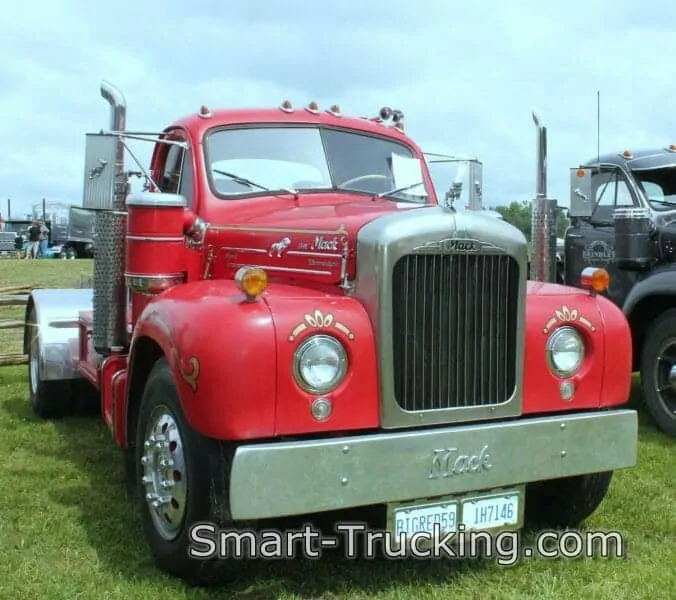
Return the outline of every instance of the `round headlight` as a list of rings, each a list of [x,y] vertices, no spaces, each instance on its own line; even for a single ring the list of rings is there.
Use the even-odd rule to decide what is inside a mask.
[[[579,333],[573,327],[565,326],[555,330],[550,337],[547,344],[547,357],[549,366],[552,372],[560,377],[569,377],[576,373],[583,361],[585,352],[584,343]]]
[[[347,370],[347,355],[343,346],[336,338],[326,335],[315,335],[305,340],[297,349],[294,356],[294,376],[299,386],[309,393],[322,394],[332,391],[342,382]]]

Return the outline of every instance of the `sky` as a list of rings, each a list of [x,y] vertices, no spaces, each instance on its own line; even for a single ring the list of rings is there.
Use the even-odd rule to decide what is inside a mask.
[[[0,57],[0,211],[6,218],[7,198],[11,198],[12,214],[24,212],[41,199],[81,205],[86,133],[109,127],[108,105],[99,94],[100,80],[107,79],[121,89],[127,101],[127,128],[155,132],[205,104],[211,107],[278,106],[285,98],[297,105],[317,101],[322,108],[338,103],[344,113],[374,116],[383,105],[404,111],[407,132],[425,151],[476,156],[483,162],[484,200],[489,207],[534,198],[536,176],[536,131],[531,114],[535,109],[548,129],[548,194],[568,206],[569,169],[597,155],[597,89],[600,93],[600,148],[602,153],[676,144],[674,50],[676,5],[655,0],[631,1],[571,0],[567,3],[524,0],[487,0],[483,2],[350,0],[336,2],[288,0],[217,1],[213,0],[91,3],[82,0],[22,1],[3,6]],[[140,148],[141,158],[149,157],[150,145]]]

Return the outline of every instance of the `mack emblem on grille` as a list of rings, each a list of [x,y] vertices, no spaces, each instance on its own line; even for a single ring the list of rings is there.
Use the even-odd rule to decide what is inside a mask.
[[[484,445],[480,451],[474,454],[463,454],[459,453],[458,448],[446,448],[433,450],[428,478],[431,479],[446,478],[471,473],[478,473],[492,468],[491,455],[488,451],[488,445]]]
[[[502,249],[488,242],[471,239],[447,238],[442,240],[432,241],[416,246],[412,250],[413,253],[431,254],[436,253],[440,254],[451,253],[473,254],[485,251],[498,252],[502,252]]]

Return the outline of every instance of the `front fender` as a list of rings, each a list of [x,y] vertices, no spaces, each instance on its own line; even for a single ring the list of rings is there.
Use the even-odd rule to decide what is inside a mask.
[[[637,282],[631,289],[628,294],[623,306],[624,313],[630,320],[633,313],[639,306],[642,302],[648,298],[656,296],[676,296],[676,266],[670,266],[661,267],[653,271],[643,279]]]
[[[209,437],[234,440],[270,437],[274,434],[277,368],[276,363],[276,336],[270,311],[265,301],[247,302],[232,281],[200,281],[170,289],[149,304],[141,314],[135,328],[131,347],[132,371],[136,363],[135,350],[140,340],[150,338],[160,347],[172,370],[186,417],[194,429]]]
[[[581,410],[625,404],[629,398],[632,370],[632,353],[631,334],[627,320],[620,308],[604,297],[587,293],[582,290],[550,284],[528,290],[526,317],[527,327],[524,370],[524,393],[523,410],[525,414],[547,413],[556,411]],[[576,388],[572,399],[564,400],[561,396],[561,384],[564,380],[554,375],[548,365],[546,351],[547,341],[555,329],[565,325],[574,327],[583,338],[586,348],[586,358],[580,370],[570,379]]]
[[[93,293],[91,289],[36,289],[31,292],[26,305],[23,346],[24,353],[28,353],[30,336],[38,335],[39,357],[41,370],[40,374],[41,380],[69,380],[83,378],[77,367],[79,347],[79,334],[78,321],[80,312],[92,310]],[[35,312],[37,331],[31,331],[28,322],[31,311]]]
[[[380,425],[380,412],[376,346],[371,322],[363,305],[356,299],[344,296],[337,296],[295,286],[272,285],[266,297],[274,319],[278,342],[277,349],[277,361],[278,369],[276,435],[305,434],[319,432],[361,430],[376,428]],[[335,337],[342,343],[348,357],[348,370],[343,382],[332,392],[320,396],[306,392],[297,384],[293,375],[294,355],[300,344],[309,337],[316,334],[325,334]],[[311,415],[312,402],[320,397],[328,399],[332,407],[330,416],[324,420],[317,420]]]

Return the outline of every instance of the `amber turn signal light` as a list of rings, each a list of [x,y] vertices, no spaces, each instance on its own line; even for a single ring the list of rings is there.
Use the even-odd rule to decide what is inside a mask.
[[[587,267],[582,271],[581,278],[581,286],[584,288],[597,293],[602,293],[608,289],[610,281],[609,273],[603,268],[591,267]]]
[[[268,281],[267,273],[262,268],[252,267],[241,267],[237,272],[235,276],[235,281],[241,291],[246,295],[248,300],[254,300],[264,292],[267,287]]]

